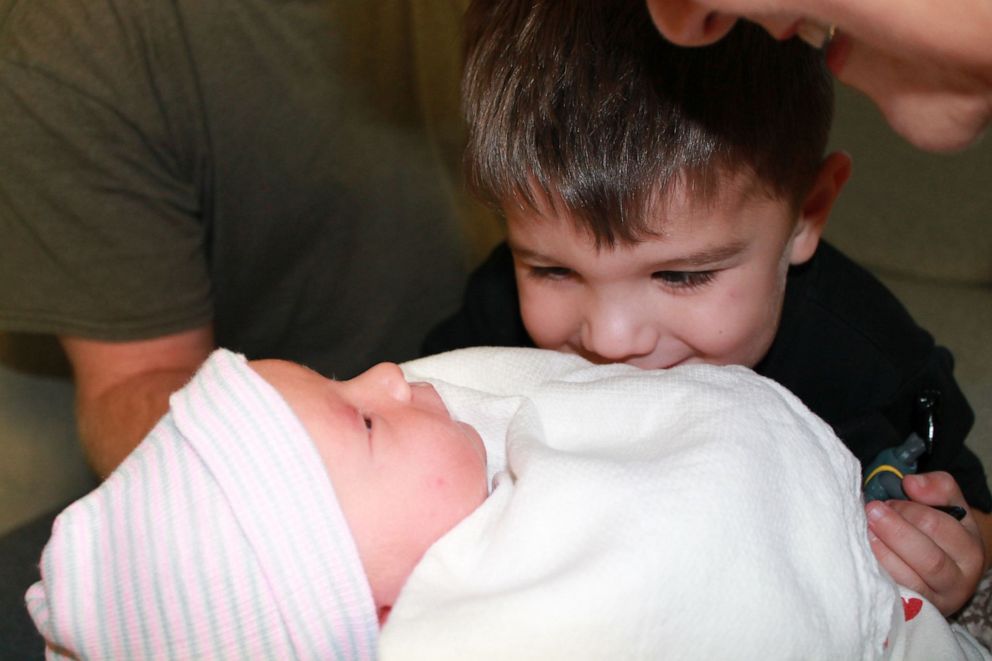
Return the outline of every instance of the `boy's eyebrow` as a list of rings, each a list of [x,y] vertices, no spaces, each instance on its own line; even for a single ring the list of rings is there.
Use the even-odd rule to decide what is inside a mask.
[[[683,267],[704,266],[723,261],[737,255],[747,247],[747,242],[743,240],[735,240],[726,244],[708,247],[693,253],[666,260],[661,260],[657,266],[669,269],[676,267]],[[526,260],[550,262],[557,261],[552,258],[539,252],[522,247],[508,240],[509,247],[514,256]]]
[[[723,261],[735,256],[744,250],[747,246],[747,242],[742,240],[736,240],[729,243],[705,248],[697,252],[664,261],[665,265],[703,266]]]
[[[518,245],[511,240],[507,239],[508,246],[512,254],[516,257],[527,260],[550,262],[557,261],[548,256],[533,250],[528,249]]]

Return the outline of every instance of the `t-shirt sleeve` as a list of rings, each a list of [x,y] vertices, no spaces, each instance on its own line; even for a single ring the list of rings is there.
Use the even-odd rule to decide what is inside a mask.
[[[201,112],[192,66],[184,49],[178,17],[168,14],[173,3],[109,0],[82,3],[38,0],[17,3],[0,26],[0,225],[0,327],[9,330],[77,335],[108,340],[150,337],[207,323],[211,317],[210,287],[204,249],[205,182],[209,179]]]

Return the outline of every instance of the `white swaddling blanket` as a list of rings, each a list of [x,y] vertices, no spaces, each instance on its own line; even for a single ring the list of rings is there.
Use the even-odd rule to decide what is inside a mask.
[[[486,504],[432,548],[410,578],[383,631],[380,650],[383,659],[422,657],[435,659],[643,657],[733,659],[808,658],[878,658],[898,599],[893,585],[876,566],[866,539],[857,463],[826,426],[787,391],[743,368],[688,366],[665,371],[643,371],[623,365],[593,367],[578,357],[527,350],[488,352],[484,348],[450,361],[443,355],[405,365],[408,378],[432,381],[455,417],[475,425],[484,436],[493,471],[501,470],[504,429],[508,478],[498,482]]]
[[[625,365],[593,366],[578,357],[534,350],[481,348],[444,354],[403,365],[408,379],[433,382],[455,418],[474,424],[486,440],[491,473],[498,473],[491,497],[474,513],[432,547],[410,577],[381,634],[382,659],[595,659],[624,658],[710,659],[864,659],[885,657],[885,638],[906,652],[898,590],[876,563],[866,539],[857,462],[826,425],[786,390],[744,368],[695,365],[663,371],[642,371]]]

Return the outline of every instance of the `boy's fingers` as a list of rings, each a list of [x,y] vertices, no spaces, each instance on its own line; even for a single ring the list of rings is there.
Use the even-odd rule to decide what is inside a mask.
[[[891,555],[882,564],[897,582],[926,596],[933,588],[920,568],[920,558],[930,556],[941,551],[934,541],[910,523],[885,501],[873,501],[866,506],[869,530],[885,547]]]
[[[869,540],[873,553],[881,566],[885,569],[895,582],[920,594],[929,599],[928,589],[924,581],[890,547],[869,528],[868,534]]]
[[[866,507],[871,531],[895,558],[878,556],[881,563],[897,582],[922,594],[946,615],[960,608],[973,591],[974,585],[980,577],[983,556],[980,545],[970,532],[950,516],[925,505],[908,501],[875,502]]]
[[[956,571],[968,579],[980,574],[984,561],[984,553],[976,522],[965,507],[966,515],[960,522],[950,515],[928,506],[908,501],[894,501],[889,504],[893,510],[902,516],[906,522],[927,537],[944,553],[950,558]],[[917,569],[926,572],[926,566],[916,565]],[[931,574],[938,575],[939,570],[935,566]],[[941,564],[939,560],[930,557],[931,562]],[[961,579],[954,579],[955,583]]]
[[[922,510],[927,506],[901,501],[895,506],[904,511],[898,511],[888,503],[875,501],[867,506],[870,529],[902,563],[890,559],[882,564],[897,582],[922,594],[939,608],[943,605],[942,595],[950,591],[955,592],[956,584],[961,580],[961,572],[951,556],[933,540],[929,534],[904,517],[906,504]],[[943,516],[953,522],[952,518],[934,510],[933,514]]]
[[[968,575],[974,567],[979,573],[984,565],[984,549],[979,525],[953,476],[945,472],[932,472],[907,476],[902,483],[907,494],[913,501],[931,506],[960,508],[966,516],[958,520],[960,524],[956,525],[932,507],[922,509],[910,506],[904,502],[890,501],[889,505],[902,514],[911,524],[920,529],[944,549]]]
[[[907,495],[911,500],[929,505],[951,505],[966,506],[966,502],[955,479],[948,473],[941,471],[908,475],[903,480],[902,485]]]

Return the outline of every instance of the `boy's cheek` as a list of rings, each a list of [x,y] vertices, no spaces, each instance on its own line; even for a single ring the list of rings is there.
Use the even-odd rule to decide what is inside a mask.
[[[550,314],[548,308],[540,309],[539,307],[532,309],[529,314],[526,309],[522,309],[524,325],[532,341],[540,348],[560,350],[570,335],[566,321],[563,317]]]
[[[530,314],[523,312],[524,327],[534,344],[543,349],[560,349],[565,335],[561,327],[561,320],[556,324],[553,317],[547,315],[546,310],[539,313],[534,312]]]
[[[576,304],[568,300],[568,297],[553,295],[533,287],[521,286],[519,293],[521,314],[525,328],[533,341],[541,348],[557,348],[571,335],[572,327],[576,325]]]

